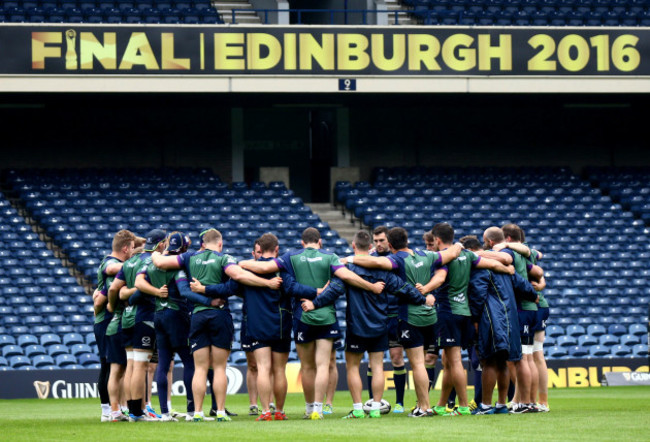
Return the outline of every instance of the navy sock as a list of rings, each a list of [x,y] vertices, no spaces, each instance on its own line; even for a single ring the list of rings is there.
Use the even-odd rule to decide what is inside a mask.
[[[406,371],[405,366],[397,367],[393,367],[394,370],[393,375],[396,393],[396,403],[404,406],[404,396],[406,381]]]
[[[367,386],[369,398],[371,399],[373,398],[372,389],[372,371],[370,367],[368,367],[367,370]]]
[[[426,365],[425,363],[425,369],[426,369],[429,380],[428,391],[429,391],[434,387],[435,381],[435,365]]]
[[[508,401],[510,402],[513,400],[515,392],[515,386],[513,382],[511,381],[509,385],[508,394]]]

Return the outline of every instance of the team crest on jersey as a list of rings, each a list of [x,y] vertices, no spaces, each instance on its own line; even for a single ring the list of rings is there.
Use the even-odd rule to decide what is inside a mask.
[[[460,256],[457,258],[455,258],[459,261],[463,261],[467,259],[466,256]]]
[[[417,268],[422,267],[424,264],[424,262],[418,262],[414,264],[414,267]]]
[[[461,293],[453,297],[453,300],[456,302],[461,303],[465,302],[465,294],[463,293]]]

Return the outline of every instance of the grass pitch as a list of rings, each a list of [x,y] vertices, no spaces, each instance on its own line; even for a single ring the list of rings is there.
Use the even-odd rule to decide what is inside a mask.
[[[289,394],[286,410],[290,420],[282,422],[255,422],[253,417],[248,417],[248,399],[246,395],[228,396],[227,408],[240,414],[229,423],[101,423],[98,399],[0,400],[0,440],[14,441],[19,440],[151,440],[205,440],[219,438],[236,441],[243,440],[397,440],[402,441],[443,438],[450,440],[536,440],[540,441],[607,440],[650,441],[650,387],[602,387],[581,389],[555,389],[550,392],[551,413],[544,414],[456,417],[409,418],[404,414],[388,414],[377,420],[340,420],[351,408],[351,400],[347,392],[337,392],[334,403],[335,412],[321,421],[305,421],[301,419],[304,409],[304,402],[301,394]],[[183,398],[174,397],[174,407],[182,410]],[[407,391],[407,405],[415,402],[414,392]],[[386,399],[393,402],[394,391],[387,391]],[[432,400],[437,400],[438,392],[432,392]]]

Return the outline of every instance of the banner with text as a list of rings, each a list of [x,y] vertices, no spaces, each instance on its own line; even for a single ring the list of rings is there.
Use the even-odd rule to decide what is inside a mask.
[[[316,27],[300,26],[282,27],[154,26],[58,24],[54,25],[15,25],[2,23],[0,27],[0,75],[152,75],[218,75],[241,76],[251,75],[326,76],[482,76],[650,76],[650,28],[529,28],[359,27]]]
[[[35,398],[47,399],[84,398],[94,398],[99,397],[97,386],[98,370],[91,369],[87,370],[10,370],[1,372],[0,399]],[[619,358],[615,359],[582,359],[548,360],[549,387],[599,387],[605,373],[611,372],[630,373],[628,372],[648,373],[648,360],[643,358]],[[228,394],[246,393],[246,366],[229,366],[226,373],[228,380]],[[302,392],[299,363],[291,363],[287,365],[288,392],[293,393]],[[182,368],[176,367],[174,371],[174,380],[172,388],[172,395],[185,395],[185,387],[183,383]],[[384,363],[386,386],[387,391],[394,389],[393,374],[391,363]],[[338,364],[339,378],[337,390],[347,390],[346,371],[345,364]],[[442,382],[441,367],[438,362],[436,372],[437,376],[435,388],[439,390]],[[414,389],[413,376],[410,368],[407,372],[407,389]],[[361,371],[363,380],[365,378],[366,364],[362,364]],[[157,394],[156,385],[154,381],[152,393]],[[391,393],[387,398],[390,402],[393,397]],[[468,386],[474,377],[469,376]]]

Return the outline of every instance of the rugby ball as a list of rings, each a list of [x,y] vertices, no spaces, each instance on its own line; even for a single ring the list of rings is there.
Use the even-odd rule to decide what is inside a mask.
[[[381,400],[380,413],[381,414],[388,414],[391,410],[391,406],[390,404],[387,400],[383,399]],[[364,403],[363,408],[363,409],[365,413],[370,413],[371,408],[373,400],[371,399],[370,399]]]

